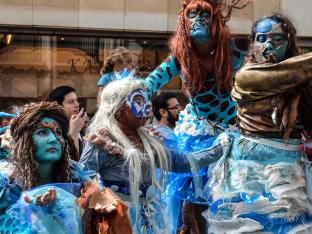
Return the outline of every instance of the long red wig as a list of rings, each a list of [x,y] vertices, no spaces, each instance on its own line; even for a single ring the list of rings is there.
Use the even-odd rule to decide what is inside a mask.
[[[201,90],[205,90],[205,81],[208,74],[212,74],[214,76],[218,90],[223,89],[230,91],[232,87],[232,80],[233,73],[230,46],[230,32],[225,22],[229,20],[232,8],[239,8],[233,5],[232,7],[227,6],[229,10],[225,16],[222,14],[225,7],[224,1],[214,0],[183,0],[182,4],[182,8],[179,14],[176,32],[170,40],[169,45],[171,52],[174,57],[180,64],[183,77],[182,88],[186,94],[193,97]],[[209,54],[205,60],[201,59],[199,53],[191,40],[189,32],[190,30],[187,18],[189,12],[194,9],[200,9],[210,13],[212,20],[210,26],[210,45],[211,51],[207,51]],[[238,4],[239,0],[235,0],[235,4]]]

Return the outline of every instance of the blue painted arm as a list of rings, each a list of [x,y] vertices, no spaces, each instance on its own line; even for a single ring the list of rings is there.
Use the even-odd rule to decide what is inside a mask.
[[[170,152],[171,153],[170,158],[170,171],[171,171],[179,173],[186,173],[191,171],[191,169],[199,170],[201,168],[207,167],[211,164],[219,160],[223,154],[223,146],[220,144],[214,146],[204,150],[202,150],[198,152],[188,153],[184,153]]]
[[[176,76],[178,74],[178,70],[177,65],[174,60],[172,56],[169,56],[166,60],[151,73],[144,81],[145,84],[147,88],[147,93],[149,98],[150,98],[162,87],[170,81],[172,77]]]

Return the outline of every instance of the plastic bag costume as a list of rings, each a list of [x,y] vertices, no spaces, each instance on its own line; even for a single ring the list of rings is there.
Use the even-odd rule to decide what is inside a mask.
[[[81,224],[80,211],[78,207],[75,203],[76,197],[80,193],[81,183],[60,183],[48,184],[40,186],[24,192],[23,193],[18,185],[10,183],[9,177],[12,167],[8,162],[1,161],[2,172],[0,174],[0,233],[78,233],[83,233]],[[34,204],[29,204],[24,201],[24,196],[27,195],[32,198],[39,194],[41,195],[46,192],[49,188],[53,188],[56,190],[57,196],[56,200],[52,204],[44,206],[38,206]],[[84,174],[83,173],[77,162],[71,161],[71,177],[77,181],[85,181],[90,178],[88,173]]]
[[[211,170],[210,179],[204,190],[204,196],[210,199],[209,209],[205,214],[210,226],[209,233],[239,233],[254,232],[277,233],[298,233],[302,231],[311,232],[312,228],[311,177],[311,165],[300,151],[300,137],[296,136],[297,128],[293,128],[289,134],[286,126],[283,138],[278,135],[280,121],[276,124],[269,113],[276,111],[278,116],[287,114],[291,120],[291,108],[289,112],[282,111],[294,103],[292,97],[296,95],[296,87],[303,87],[311,90],[312,68],[312,53],[295,57],[276,64],[248,65],[237,74],[232,95],[237,102],[239,112],[241,136],[234,139],[224,152],[223,156]],[[272,102],[276,97],[289,98],[289,102],[284,102],[283,109],[279,106],[275,109]],[[308,111],[299,108],[299,117],[304,113],[308,116]],[[255,107],[261,104],[261,108],[248,108],[251,106]],[[301,92],[303,101],[305,92]],[[284,141],[289,142],[286,146]]]
[[[228,77],[216,77],[215,71],[221,69],[220,74],[225,75],[226,71],[231,70],[231,75],[239,69],[247,49],[245,48],[248,43],[241,38],[237,39],[230,39],[230,35],[227,31],[225,23],[228,19],[223,18],[221,12],[216,9],[222,5],[226,5],[225,1],[210,1],[181,1],[182,5],[178,20],[177,31],[174,38],[175,42],[171,41],[171,55],[146,78],[144,82],[147,88],[147,93],[150,98],[162,87],[169,82],[173,77],[177,76],[181,79],[184,92],[189,99],[189,103],[181,114],[175,130],[175,136],[178,146],[180,152],[195,152],[206,149],[212,146],[212,142],[219,133],[223,132],[225,125],[229,124],[233,124],[236,116],[235,102],[231,100],[229,89],[221,87],[219,80],[224,80],[223,85]],[[220,33],[218,38],[223,38],[222,43],[218,43],[211,51],[207,51],[208,55],[210,52],[209,62],[200,59],[195,51],[199,50],[187,31],[190,27],[186,27],[188,21],[186,12],[189,6],[201,7],[203,2],[210,5],[213,10],[210,14],[213,24],[222,21],[222,27],[217,29]],[[207,168],[199,171],[199,168],[192,168],[198,181],[193,181],[193,177],[191,173],[182,175],[171,175],[167,192],[168,195],[177,199],[186,200],[200,203],[204,201],[198,197],[200,192],[207,180]],[[202,87],[195,92],[193,89],[194,84],[198,83],[202,79]],[[218,53],[223,54],[224,62],[216,60],[221,57]],[[209,29],[211,36],[211,40],[215,39],[213,32]],[[197,8],[192,10],[206,11],[206,9]],[[227,64],[220,69],[220,64]],[[201,71],[206,70],[205,76]],[[200,69],[200,72],[195,73],[193,72]],[[209,66],[214,63],[213,69]],[[240,2],[236,0],[236,5]],[[171,148],[170,144],[166,147]],[[218,27],[215,25],[209,27]],[[225,46],[228,50],[224,50]],[[197,67],[195,69],[194,62]],[[188,59],[188,62],[183,61]],[[221,128],[216,126],[221,125]]]

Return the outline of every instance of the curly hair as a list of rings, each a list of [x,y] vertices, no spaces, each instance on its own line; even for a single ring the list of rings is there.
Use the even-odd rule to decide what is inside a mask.
[[[133,60],[131,52],[127,49],[123,47],[117,47],[112,51],[112,55],[104,60],[104,62],[103,67],[100,72],[101,74],[102,75],[106,73],[114,71],[113,70],[115,65],[118,64],[125,65],[129,65],[131,68],[133,65]]]
[[[296,40],[296,29],[290,20],[285,16],[279,13],[272,13],[271,15],[265,16],[262,17],[255,22],[252,27],[252,31],[250,48],[249,53],[246,57],[247,61],[251,59],[253,51],[252,52],[253,43],[255,39],[256,33],[256,29],[259,23],[266,19],[270,19],[276,22],[281,24],[283,30],[287,36],[288,42],[288,47],[286,52],[285,59],[287,59],[295,56],[299,54],[297,45]]]
[[[69,128],[69,124],[64,109],[55,102],[42,102],[40,103],[32,103],[24,106],[22,111],[17,118],[14,119],[11,126],[11,134],[13,138],[14,144],[11,152],[12,160],[15,165],[15,169],[11,177],[23,190],[32,188],[38,186],[39,180],[38,170],[37,172],[38,165],[34,155],[35,149],[32,136],[38,125],[38,124],[43,118],[48,117],[54,119],[60,124],[62,131],[62,135],[64,142],[62,155],[60,160],[55,163],[53,170],[52,182],[69,182],[69,165],[70,157],[75,160],[79,158],[73,141],[68,134]]]
[[[240,7],[239,4],[240,0],[233,0],[229,2],[224,0],[183,0],[182,4],[182,8],[179,15],[176,32],[170,40],[169,44],[171,52],[174,57],[180,64],[184,81],[182,85],[183,90],[189,95],[193,96],[197,94],[204,86],[207,74],[213,74],[215,78],[218,90],[223,89],[230,91],[232,87],[232,81],[233,73],[230,46],[230,32],[228,28],[225,24],[229,19],[233,8],[237,8],[240,9],[246,6],[248,2]],[[210,43],[212,50],[206,53],[211,55],[209,56],[208,60],[202,61],[199,52],[195,49],[189,33],[189,25],[187,21],[188,13],[194,9],[201,9],[210,13],[212,20],[210,25],[211,37]]]

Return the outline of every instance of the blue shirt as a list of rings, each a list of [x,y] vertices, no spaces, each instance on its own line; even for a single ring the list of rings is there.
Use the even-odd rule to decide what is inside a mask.
[[[107,73],[106,73],[101,76],[97,84],[99,86],[105,86],[112,81],[117,80],[117,77],[111,72]]]

